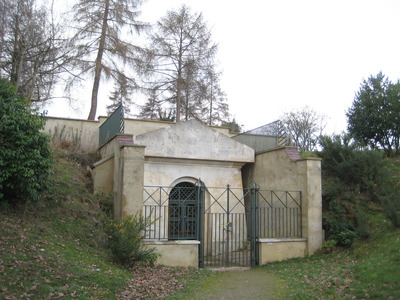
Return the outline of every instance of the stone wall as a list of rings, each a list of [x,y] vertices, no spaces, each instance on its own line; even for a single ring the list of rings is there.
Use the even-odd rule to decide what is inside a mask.
[[[46,117],[46,123],[43,132],[49,134],[54,145],[57,146],[64,142],[69,142],[78,149],[88,152],[96,151],[99,147],[99,127],[106,121],[107,117],[99,117],[98,121],[93,121],[77,119],[60,118],[52,117]],[[124,133],[136,136],[145,133],[169,127],[175,123],[163,121],[134,119],[124,119],[125,128]],[[211,127],[229,137],[232,136],[227,127],[222,127],[213,126]]]
[[[319,248],[323,241],[322,218],[321,169],[321,160],[316,158],[301,159],[295,148],[291,147],[282,147],[256,154],[255,163],[246,165],[243,169],[244,186],[249,186],[255,181],[262,189],[275,190],[280,190],[301,191],[302,195],[302,230],[303,238],[307,239],[306,255],[312,254]]]
[[[262,265],[271,262],[279,261],[293,258],[297,258],[304,257],[307,253],[307,239],[274,239],[258,239],[259,253],[259,265]]]
[[[156,241],[147,241],[144,243],[147,247],[156,249],[159,255],[156,263],[171,266],[177,266],[192,267],[197,268],[199,263],[199,250],[198,252],[200,241],[190,240],[182,241],[166,241],[162,242]]]
[[[51,140],[53,145],[57,147],[64,142],[68,142],[72,144],[76,149],[80,149],[86,152],[92,152],[98,150],[99,136],[98,130],[100,123],[99,121],[90,121],[86,120],[70,119],[47,117],[45,126],[43,131],[51,136]]]

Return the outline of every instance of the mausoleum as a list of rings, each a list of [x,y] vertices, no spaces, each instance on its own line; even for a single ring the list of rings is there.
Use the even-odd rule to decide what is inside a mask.
[[[53,118],[48,118],[45,130],[51,135],[54,142],[65,140],[78,143],[81,148],[89,151],[98,150],[103,158],[93,165],[92,171],[95,191],[112,195],[115,218],[119,218],[140,213],[151,221],[145,233],[145,243],[150,247],[156,248],[160,254],[158,264],[206,267],[225,266],[255,266],[278,260],[309,255],[315,252],[323,242],[321,196],[321,171],[320,160],[314,158],[302,159],[295,147],[285,145],[285,137],[280,134],[262,133],[258,130],[241,134],[229,132],[229,128],[208,126],[196,120],[177,123],[147,120],[125,119],[117,111],[110,117],[93,121]]]

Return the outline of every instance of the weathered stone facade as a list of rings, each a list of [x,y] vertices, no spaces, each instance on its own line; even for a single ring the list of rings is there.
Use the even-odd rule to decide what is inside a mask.
[[[125,120],[125,134],[118,134],[99,149],[102,159],[93,166],[94,190],[113,195],[115,217],[122,217],[143,211],[144,186],[163,186],[172,187],[183,182],[194,184],[199,180],[213,193],[212,188],[230,186],[240,189],[249,187],[255,182],[264,189],[299,190],[302,195],[302,237],[297,239],[280,238],[268,239],[263,238],[258,240],[258,244],[261,264],[271,261],[303,256],[313,254],[322,243],[323,234],[322,227],[321,178],[320,159],[300,159],[295,148],[283,147],[257,153],[252,148],[232,139],[227,128],[211,128],[195,120],[177,123],[136,120]],[[198,258],[199,241],[172,241],[167,239],[146,242],[149,246],[157,248],[161,253],[160,263],[172,265],[182,265],[197,266]],[[50,118],[47,124],[46,131],[50,133],[60,132],[60,128],[73,133],[65,136],[76,140],[80,136],[80,145],[87,150],[98,147],[98,127],[105,119],[96,122]],[[224,200],[209,209],[217,212],[223,210]],[[213,235],[213,227],[207,226],[204,230],[206,235]],[[204,205],[208,207],[212,200],[206,197]],[[237,211],[244,210],[244,206],[237,206]],[[168,218],[160,213],[159,218]],[[168,229],[159,227],[164,233]],[[218,227],[224,224],[213,224]]]

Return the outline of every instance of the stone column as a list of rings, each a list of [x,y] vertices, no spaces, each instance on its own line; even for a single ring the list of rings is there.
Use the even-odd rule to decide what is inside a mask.
[[[121,145],[120,151],[116,151],[114,159],[115,159],[114,188],[115,186],[114,201],[114,218],[123,218],[130,215],[134,215],[137,213],[142,211],[143,203],[144,170],[144,152],[145,146],[137,145]]]
[[[321,188],[322,190],[321,181],[321,160],[317,158],[309,158],[297,161],[299,183],[299,187],[302,192],[302,236],[307,239],[307,254],[311,255],[319,248],[323,241],[322,218],[322,195]]]

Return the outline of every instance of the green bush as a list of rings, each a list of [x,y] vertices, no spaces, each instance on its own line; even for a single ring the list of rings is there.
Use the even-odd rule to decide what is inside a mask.
[[[322,169],[325,175],[329,176],[333,176],[337,178],[344,184],[356,187],[362,192],[367,191],[373,196],[377,191],[378,183],[385,180],[388,176],[385,172],[385,164],[382,151],[372,151],[361,148],[347,136],[337,136],[332,137],[324,136],[320,138],[320,145],[323,149],[318,154],[322,159]]]
[[[350,230],[351,229],[345,229],[345,230],[340,232],[334,236],[332,238],[337,241],[337,245],[344,247],[349,247],[352,245],[353,241],[356,237],[357,236],[355,232]]]
[[[45,189],[52,160],[50,148],[48,144],[48,137],[39,131],[44,127],[45,121],[43,115],[40,115],[30,108],[30,104],[28,100],[16,94],[14,86],[5,80],[0,78],[0,201],[6,201],[13,204],[20,202],[25,202],[38,199],[40,191]]]
[[[95,193],[95,196],[98,201],[100,210],[108,217],[111,217],[113,214],[113,200],[112,196],[110,196],[104,193],[97,193],[99,192]]]
[[[325,253],[325,254],[333,252],[336,249],[336,245],[338,243],[334,240],[326,240],[328,241],[324,241],[320,247],[319,250],[320,253]]]
[[[400,191],[396,190],[395,192],[390,195],[382,197],[380,198],[381,202],[380,202],[383,209],[383,212],[386,217],[392,224],[395,228],[400,228]]]
[[[358,208],[369,202],[379,203],[386,217],[390,220],[394,227],[400,227],[400,191],[398,185],[398,171],[395,167],[393,161],[384,157],[383,151],[377,150],[367,150],[362,148],[347,135],[340,136],[332,136],[334,137],[324,136],[320,138],[320,143],[322,150],[318,154],[322,159],[322,171],[324,176],[323,185],[323,191],[324,209],[327,203],[332,200],[338,200],[344,203],[351,203],[355,206],[356,232],[359,237],[367,238],[369,234],[367,226],[367,221]],[[344,243],[350,242],[352,233],[336,236],[337,239],[342,239]]]
[[[107,246],[111,251],[114,261],[129,268],[137,264],[154,264],[157,258],[157,254],[154,249],[146,247],[143,243],[143,234],[145,229],[149,224],[149,219],[144,218],[140,213],[135,216],[130,216],[121,220],[109,219],[105,224],[105,228],[107,236]]]
[[[329,210],[330,214],[329,217],[325,217],[323,220],[324,227],[327,232],[328,236],[328,240],[332,240],[336,241],[336,245],[346,247],[350,247],[356,235],[351,224],[350,223],[347,218],[345,209],[341,204],[339,200],[332,200],[329,205]]]
[[[363,239],[365,239],[369,238],[370,234],[368,227],[368,220],[365,214],[360,211],[356,211],[355,214],[356,223],[357,223],[356,229],[355,233],[356,231],[357,236]]]

